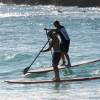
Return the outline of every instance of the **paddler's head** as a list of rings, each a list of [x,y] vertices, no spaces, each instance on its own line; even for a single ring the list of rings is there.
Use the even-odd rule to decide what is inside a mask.
[[[55,29],[53,29],[48,32],[48,36],[49,38],[53,38],[57,36],[57,33]]]
[[[59,27],[60,23],[60,22],[56,20],[53,24],[55,27]]]

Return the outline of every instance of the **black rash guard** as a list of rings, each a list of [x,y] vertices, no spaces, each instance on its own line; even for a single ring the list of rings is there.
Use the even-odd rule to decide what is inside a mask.
[[[66,31],[64,27],[65,26],[61,26],[61,25],[57,28],[58,30],[58,34],[59,34],[61,38],[61,42],[64,43],[66,43],[66,41],[70,41],[70,39],[67,32]]]

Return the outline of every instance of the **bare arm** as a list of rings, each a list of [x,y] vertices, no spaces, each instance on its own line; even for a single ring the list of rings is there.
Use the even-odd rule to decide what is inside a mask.
[[[52,46],[52,42],[48,45],[50,46],[46,49],[41,51],[42,52],[46,52],[51,50]]]

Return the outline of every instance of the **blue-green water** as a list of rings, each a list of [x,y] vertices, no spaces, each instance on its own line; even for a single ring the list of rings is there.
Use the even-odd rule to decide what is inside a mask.
[[[54,83],[50,84],[45,84],[23,85],[13,85],[5,83],[4,80],[23,79],[31,80],[38,79],[38,80],[51,79],[53,78],[53,72],[44,74],[34,74],[30,76],[25,77],[21,76],[23,75],[22,72],[23,71],[25,67],[29,66],[30,64],[36,56],[45,43],[46,43],[47,39],[45,31],[43,30],[45,27],[49,28],[53,28],[52,22],[56,20],[60,20],[61,24],[65,26],[68,32],[71,39],[70,53],[71,62],[74,63],[78,62],[85,61],[92,59],[100,58],[100,8],[88,8],[66,7],[44,6],[38,6],[12,5],[8,5],[0,4],[0,100],[62,100],[60,99],[67,100],[80,100],[99,100],[100,98],[100,80],[82,82],[68,83],[62,83],[58,84]],[[72,69],[73,73],[71,75],[65,72],[65,70],[61,70],[60,73],[61,78],[77,77],[100,76],[100,62],[99,62],[91,64]],[[51,56],[50,52],[46,53],[42,53],[35,63],[32,66],[32,68],[35,68],[43,66],[50,66],[51,64]]]

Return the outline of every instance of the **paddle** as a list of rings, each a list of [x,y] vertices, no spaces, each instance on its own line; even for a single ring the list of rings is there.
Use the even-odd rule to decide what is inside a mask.
[[[44,28],[44,29],[46,32],[47,38],[49,42],[48,31],[52,30],[50,29]],[[51,51],[51,56],[52,54],[52,49]],[[50,45],[50,42],[49,43]]]
[[[24,69],[23,74],[26,74],[32,65],[36,60],[40,54],[43,49],[44,49],[47,44],[48,44],[49,40],[48,40],[39,52],[35,58],[29,66]]]

